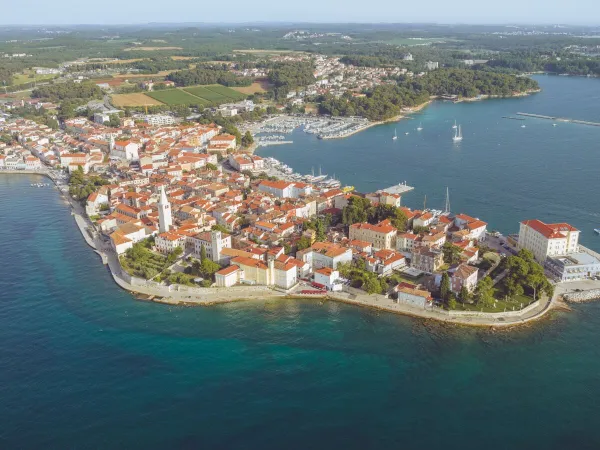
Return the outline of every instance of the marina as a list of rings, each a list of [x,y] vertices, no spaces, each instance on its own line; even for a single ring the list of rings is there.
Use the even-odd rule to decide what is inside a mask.
[[[315,135],[320,139],[335,139],[347,137],[365,129],[374,124],[363,117],[335,117],[319,116],[297,115],[281,115],[266,120],[259,124],[254,124],[247,127],[241,127],[245,130],[248,130],[257,135],[257,139],[261,146],[274,144],[265,144],[268,142],[278,142],[283,140],[281,134],[288,135],[294,131],[299,129],[308,134]]]

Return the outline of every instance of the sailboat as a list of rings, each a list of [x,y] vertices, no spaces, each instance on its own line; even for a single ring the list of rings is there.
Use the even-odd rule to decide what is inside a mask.
[[[462,136],[461,126],[459,124],[454,136],[453,139],[454,142],[458,142],[462,141],[463,137]]]
[[[392,137],[393,140],[397,140],[397,133],[395,128],[393,139]]]
[[[417,131],[421,131],[423,129],[422,124],[421,122],[419,125],[419,127],[417,127]]]
[[[453,129],[457,129],[457,124],[455,119],[455,122],[453,126],[452,127]]]

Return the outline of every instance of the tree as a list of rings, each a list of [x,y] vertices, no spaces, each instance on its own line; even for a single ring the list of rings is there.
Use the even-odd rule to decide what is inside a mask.
[[[489,307],[493,304],[494,300],[493,295],[493,282],[489,276],[488,276],[479,281],[475,291],[475,297],[478,304],[485,307]]]
[[[218,169],[218,168],[215,164],[209,163],[207,163],[205,167],[209,170],[213,171],[217,171]]]
[[[303,250],[310,247],[311,245],[311,240],[306,236],[301,236],[299,240],[297,242],[297,249],[299,250]]]
[[[254,140],[252,134],[251,135],[250,131],[246,131],[241,140],[241,145],[244,147],[248,147],[254,143]]]
[[[456,309],[457,305],[457,303],[456,299],[452,296],[448,301],[448,306],[450,310],[452,310]]]
[[[463,303],[470,303],[471,298],[471,294],[465,285],[463,285],[459,293],[459,300]]]
[[[413,233],[418,235],[421,234],[425,234],[429,232],[429,228],[424,226],[414,226],[413,229]]]
[[[217,224],[215,225],[213,225],[211,229],[214,231],[219,231],[223,233],[229,233],[229,230],[225,227],[223,225]]]
[[[202,245],[201,248],[200,256],[200,260],[201,262],[205,260],[207,258],[207,254],[206,249],[204,245]]]
[[[461,260],[462,249],[450,242],[446,242],[443,246],[442,250],[443,254],[444,262],[451,265],[458,264]]]
[[[450,292],[451,292],[450,279],[448,272],[444,272],[442,276],[440,287],[440,295],[443,300],[446,301],[448,300]]]
[[[201,262],[200,267],[200,271],[202,275],[206,278],[212,278],[217,271],[220,270],[220,266],[216,263],[207,258],[206,258]]]
[[[109,117],[108,126],[115,128],[121,127],[120,126],[120,119],[118,115],[119,114],[111,114]]]
[[[369,294],[381,294],[383,290],[380,282],[378,278],[372,274],[368,274],[372,276],[367,276],[363,284],[363,289]]]

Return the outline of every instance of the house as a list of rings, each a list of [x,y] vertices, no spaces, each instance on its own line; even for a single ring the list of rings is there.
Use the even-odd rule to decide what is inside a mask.
[[[210,145],[227,145],[228,150],[229,149],[235,149],[237,145],[235,136],[228,134],[223,134],[216,136],[209,140]]]
[[[236,265],[231,265],[220,270],[215,273],[215,277],[216,283],[218,287],[230,287],[238,283],[239,277],[240,267]]]
[[[328,242],[316,242],[309,248],[297,252],[296,258],[304,262],[308,263],[313,270],[319,268],[328,267],[334,269],[341,263],[350,263],[352,260],[352,250],[349,248],[340,246],[340,245]]]
[[[456,269],[453,273],[451,279],[451,290],[456,293],[460,292],[463,286],[465,286],[469,292],[473,292],[477,283],[478,279],[478,270],[476,267],[472,266],[462,263]]]
[[[326,289],[330,291],[342,291],[343,285],[340,280],[339,272],[327,267],[318,269],[314,271],[314,283],[325,286]]]
[[[381,223],[376,225],[373,225],[366,223],[357,223],[350,226],[349,236],[350,240],[359,240],[368,242],[372,244],[375,249],[391,249],[395,248],[397,231],[394,227],[388,224]]]
[[[411,266],[413,268],[428,273],[433,273],[439,269],[443,264],[443,254],[440,250],[430,249],[426,247],[418,247],[413,249],[412,255]]]
[[[121,224],[116,229],[110,236],[112,246],[116,253],[120,255],[128,249],[133,247],[133,244],[138,242],[153,234],[156,232],[143,225],[139,222],[132,222],[134,221]]]
[[[90,217],[94,216],[99,214],[101,208],[108,207],[109,203],[109,199],[107,194],[99,192],[92,192],[88,197],[86,203],[86,214]]]
[[[428,291],[420,289],[415,285],[408,283],[402,282],[395,287],[396,297],[398,303],[404,303],[413,306],[424,308],[430,305],[433,299],[431,293]]]

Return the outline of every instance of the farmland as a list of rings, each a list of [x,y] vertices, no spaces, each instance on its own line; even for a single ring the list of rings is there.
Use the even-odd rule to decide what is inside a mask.
[[[209,85],[207,86],[196,86],[184,88],[188,93],[201,98],[213,103],[224,103],[242,100],[247,96],[227,87],[218,85]]]
[[[132,107],[141,106],[150,106],[161,105],[161,102],[142,93],[131,93],[129,94],[116,94],[112,96],[112,103],[117,107],[124,107],[128,106]]]
[[[182,105],[197,104],[204,105],[205,101],[181,89],[168,89],[166,90],[155,91],[147,93],[148,96],[152,98],[168,105]]]

